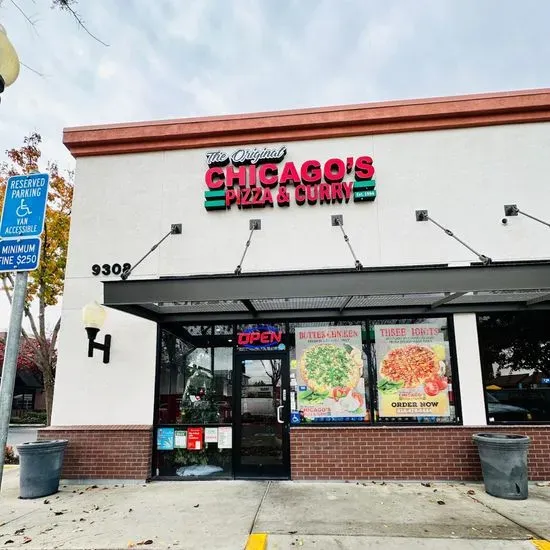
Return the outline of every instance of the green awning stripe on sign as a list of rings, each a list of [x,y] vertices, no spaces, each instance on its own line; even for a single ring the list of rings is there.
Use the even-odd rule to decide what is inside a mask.
[[[208,199],[220,199],[225,198],[225,195],[226,191],[224,190],[216,190],[212,191],[206,191],[205,194],[205,198]]]
[[[226,208],[226,204],[225,200],[206,200],[204,203],[205,208],[208,210],[220,209],[224,209]]]
[[[374,189],[376,184],[376,180],[369,180],[365,181],[355,181],[353,186],[353,190],[355,191],[359,191],[369,189]]]

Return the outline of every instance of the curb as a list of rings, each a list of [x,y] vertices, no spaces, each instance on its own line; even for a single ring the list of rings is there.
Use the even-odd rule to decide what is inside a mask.
[[[248,536],[247,543],[244,550],[267,550],[267,533],[253,533]],[[547,550],[544,547],[540,550]]]

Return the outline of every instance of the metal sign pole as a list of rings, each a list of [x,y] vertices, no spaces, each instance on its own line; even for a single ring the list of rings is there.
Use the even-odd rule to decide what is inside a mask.
[[[0,488],[1,490],[5,454],[4,450],[6,446],[11,413],[16,373],[22,322],[27,288],[28,272],[17,272],[16,274],[8,332],[6,341],[0,386]]]

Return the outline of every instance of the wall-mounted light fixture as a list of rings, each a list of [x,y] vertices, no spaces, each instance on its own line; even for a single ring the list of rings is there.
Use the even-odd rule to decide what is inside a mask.
[[[95,342],[95,340],[99,331],[103,325],[106,317],[106,309],[95,301],[85,305],[82,311],[84,327],[88,335],[88,357],[93,357],[93,353],[94,349],[103,351],[103,363],[108,364],[110,359],[111,335],[107,334],[105,336],[103,344]]]
[[[9,40],[4,27],[0,24],[0,94],[4,91],[5,87],[10,86],[18,78],[20,67],[20,63],[15,49]]]

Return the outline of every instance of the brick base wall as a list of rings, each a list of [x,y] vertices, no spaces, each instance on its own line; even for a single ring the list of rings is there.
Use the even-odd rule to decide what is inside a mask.
[[[532,440],[529,452],[529,480],[550,480],[550,427],[539,426],[473,427],[458,427],[416,426],[412,427],[379,427],[373,428],[355,427],[315,427],[291,428],[291,476],[294,480],[478,480],[482,478],[477,448],[472,440],[472,434],[484,431],[491,432],[499,431],[530,436]]]
[[[38,440],[65,439],[69,441],[65,454],[62,475],[62,479],[125,479],[145,480],[151,477],[152,437],[152,427],[141,425],[114,425],[110,426],[53,426],[39,430],[38,435]]]

